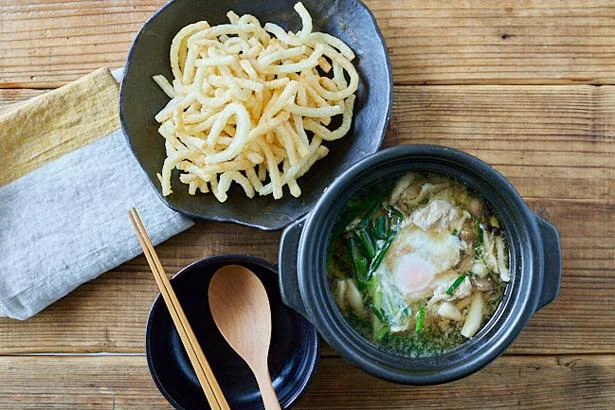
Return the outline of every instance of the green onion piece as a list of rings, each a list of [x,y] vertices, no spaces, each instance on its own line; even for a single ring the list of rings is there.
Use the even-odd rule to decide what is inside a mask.
[[[453,229],[452,234],[453,236],[457,236],[458,235],[458,231],[457,229]]]
[[[366,226],[370,222],[374,212],[379,208],[392,189],[392,184],[383,184],[374,191],[370,191],[370,195],[367,198],[363,195],[358,195],[347,201],[341,220],[336,225],[334,235],[340,235],[350,223],[357,218],[361,220],[360,224]]]
[[[455,280],[446,291],[446,294],[451,295],[453,295],[453,293],[457,287],[461,286],[460,285],[468,275],[467,274],[463,274],[458,277]]]
[[[415,331],[420,334],[423,330],[424,321],[425,315],[425,308],[421,306],[417,312],[416,315],[416,320]]]
[[[384,245],[377,251],[375,256],[372,260],[370,264],[368,274],[368,278],[371,278],[372,274],[376,271],[382,262],[395,237],[395,234],[392,234],[386,241]]]
[[[369,268],[368,275],[368,279],[372,277],[373,273],[377,270],[383,260],[386,253],[390,247],[398,232],[400,228],[403,216],[400,212],[390,206],[385,208],[387,212],[391,213],[396,216],[396,221],[391,220],[391,223],[387,238],[383,246],[376,251],[375,257],[371,261]],[[390,211],[391,208],[393,212]]]
[[[381,203],[377,203],[373,205],[371,205],[371,206],[363,217],[361,221],[357,227],[359,229],[367,229],[372,221],[372,218],[381,206]]]
[[[374,258],[371,262],[369,268],[369,272],[368,277],[371,278],[372,274],[377,270],[385,256],[392,242],[387,240],[387,242],[382,246],[384,247],[379,248]]]
[[[477,257],[481,258],[483,253],[483,236],[484,234],[483,230],[480,221],[480,220],[476,222],[477,232],[477,238],[475,246],[475,252]]]
[[[380,341],[388,334],[389,330],[388,326],[375,315],[372,318],[372,334],[375,341]]]
[[[384,215],[380,215],[375,219],[374,226],[374,232],[377,238],[380,239],[385,239],[387,238],[388,230],[388,218]]]
[[[360,245],[356,239],[352,238],[350,241],[350,254],[353,266],[354,275],[360,290],[365,289],[367,279],[368,267],[368,261],[362,253],[360,249]]]
[[[382,322],[386,322],[386,316],[383,309],[383,295],[379,279],[373,277],[368,281],[368,285],[366,291],[367,296],[371,297],[371,303],[374,313]]]
[[[384,207],[386,208],[385,209],[391,216],[395,216],[399,219],[403,219],[403,214],[393,206],[388,205]]]
[[[376,253],[376,246],[373,239],[366,229],[362,229],[355,231],[356,235],[360,241],[363,246],[364,252],[370,262],[373,259]]]
[[[383,323],[385,323],[387,319],[386,320],[386,316],[384,312],[381,308],[373,308],[373,312],[378,319]]]

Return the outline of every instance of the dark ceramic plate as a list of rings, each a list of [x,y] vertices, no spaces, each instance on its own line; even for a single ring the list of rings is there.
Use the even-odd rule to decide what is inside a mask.
[[[360,81],[352,127],[346,138],[325,144],[330,150],[329,155],[315,165],[313,169],[299,180],[302,191],[300,199],[293,198],[285,188],[284,198],[276,201],[270,196],[247,200],[240,187],[234,186],[229,193],[228,201],[221,205],[212,195],[189,196],[187,186],[179,182],[177,172],[172,177],[173,195],[161,199],[170,207],[189,216],[222,221],[230,221],[267,230],[280,229],[309,211],[329,184],[346,169],[363,158],[379,149],[389,121],[392,98],[392,73],[384,41],[373,16],[364,4],[357,0],[303,0],[304,4],[311,14],[315,31],[323,31],[339,37],[353,49],[357,57],[354,61],[360,76]],[[147,174],[156,191],[160,194],[160,185],[156,175],[161,170],[165,154],[163,138],[157,132],[158,125],[153,117],[168,103],[168,98],[150,78],[161,73],[171,80],[169,49],[172,38],[183,26],[204,19],[213,25],[227,22],[225,15],[228,10],[233,10],[239,14],[249,13],[255,15],[263,23],[271,21],[291,30],[300,29],[300,20],[293,9],[296,0],[269,0],[265,1],[245,0],[216,1],[212,0],[175,0],[166,5],[145,24],[135,40],[128,57],[121,88],[120,111],[122,127],[135,156]]]
[[[243,256],[228,255],[209,258],[196,262],[181,270],[171,281],[173,287],[200,344],[232,409],[263,409],[257,382],[247,365],[228,345],[214,323],[209,308],[207,293],[209,282],[216,270],[225,265],[238,264],[251,269],[262,281],[267,291],[272,310],[272,337],[268,361],[271,377],[282,408],[289,408],[306,389],[315,371],[319,353],[319,340],[315,329],[306,319],[282,303],[278,286],[278,276],[274,266],[260,259]],[[151,308],[146,333],[146,351],[149,369],[158,388],[171,404],[179,409],[205,409],[209,407],[166,307],[159,295]]]

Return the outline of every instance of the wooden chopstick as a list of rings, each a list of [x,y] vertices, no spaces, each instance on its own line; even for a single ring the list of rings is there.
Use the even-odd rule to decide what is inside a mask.
[[[206,397],[213,410],[231,410],[208,362],[204,355],[172,287],[168,279],[165,271],[141,220],[135,208],[128,213],[137,235],[138,239],[151,270],[177,330]]]

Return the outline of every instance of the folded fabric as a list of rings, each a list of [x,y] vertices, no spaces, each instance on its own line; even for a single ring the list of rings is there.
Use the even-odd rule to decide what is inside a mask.
[[[119,127],[118,110],[118,84],[107,69],[101,69],[75,82],[4,111],[0,116],[0,249],[0,315],[20,319],[28,318],[84,283],[138,255],[141,251],[128,217],[128,210],[133,206],[137,208],[154,243],[159,243],[191,226],[191,220],[167,208],[160,200],[133,156]]]

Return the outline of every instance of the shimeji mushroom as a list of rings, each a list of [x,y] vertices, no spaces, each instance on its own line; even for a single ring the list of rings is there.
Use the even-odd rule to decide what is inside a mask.
[[[461,330],[462,335],[468,338],[472,337],[478,330],[480,327],[483,315],[483,309],[484,305],[482,297],[481,292],[476,292],[473,297],[472,301],[463,326]]]

